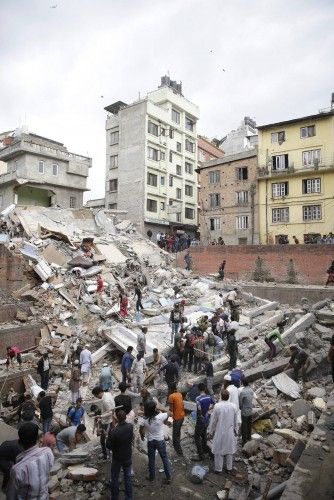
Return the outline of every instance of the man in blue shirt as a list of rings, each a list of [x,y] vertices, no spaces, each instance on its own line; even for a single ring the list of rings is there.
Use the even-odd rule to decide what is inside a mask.
[[[195,432],[194,436],[198,454],[200,461],[204,458],[204,453],[210,453],[210,449],[207,445],[207,429],[209,422],[209,416],[208,412],[210,408],[215,404],[215,402],[211,395],[206,393],[206,387],[204,383],[197,384],[200,395],[196,399],[197,410],[196,419]]]
[[[82,405],[82,398],[78,398],[74,407],[69,410],[68,415],[67,415],[70,422],[70,425],[74,426],[78,426],[81,422],[83,416],[85,412],[85,410]]]
[[[123,355],[121,364],[122,382],[125,383],[130,382],[131,376],[130,374],[133,361],[132,350],[133,352],[133,346],[128,346],[127,350],[124,355]]]

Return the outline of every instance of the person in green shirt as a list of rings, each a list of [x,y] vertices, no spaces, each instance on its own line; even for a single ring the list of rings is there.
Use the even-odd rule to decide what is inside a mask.
[[[276,356],[277,352],[276,347],[274,343],[275,340],[277,340],[282,344],[280,345],[284,346],[284,341],[283,343],[281,335],[284,331],[284,327],[283,325],[279,323],[277,328],[270,332],[265,335],[265,339],[264,340],[267,345],[268,345],[269,349],[268,357],[270,362]]]

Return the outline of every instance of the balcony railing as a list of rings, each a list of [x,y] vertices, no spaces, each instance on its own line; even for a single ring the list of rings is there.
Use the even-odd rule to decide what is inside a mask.
[[[31,142],[24,140],[20,140],[9,146],[1,150],[0,151],[0,160],[6,161],[14,154],[19,151],[28,152],[45,156],[49,156],[53,158],[63,159],[66,161],[72,161],[84,163],[88,163],[91,167],[91,158],[61,150],[61,149],[41,145]]]
[[[334,160],[324,163],[306,165],[302,164],[297,165],[293,163],[289,163],[288,167],[284,169],[275,169],[270,165],[262,165],[257,168],[257,177],[260,178],[273,177],[290,175],[307,172],[323,171],[328,170],[334,169]]]

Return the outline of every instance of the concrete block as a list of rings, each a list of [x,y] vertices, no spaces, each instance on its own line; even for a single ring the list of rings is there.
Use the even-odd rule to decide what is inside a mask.
[[[283,371],[286,366],[288,362],[288,358],[283,358],[269,363],[245,370],[245,375],[249,381],[253,381],[263,377],[269,378]]]
[[[303,399],[298,399],[292,404],[291,409],[291,413],[293,418],[297,418],[301,416],[306,416],[311,409],[311,405],[308,403]]]
[[[278,302],[270,302],[268,303],[253,309],[247,313],[247,316],[251,319],[256,317],[264,313],[264,312],[277,309],[279,306]]]
[[[328,309],[322,309],[324,310],[316,311],[316,318],[320,321],[322,321],[328,324],[334,324],[334,312]]]

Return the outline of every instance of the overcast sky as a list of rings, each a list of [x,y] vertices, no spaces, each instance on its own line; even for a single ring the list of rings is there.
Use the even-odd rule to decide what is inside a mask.
[[[261,124],[311,114],[330,105],[330,95],[334,88],[334,0],[55,0],[0,0],[0,61],[0,131],[9,130],[26,123],[30,131],[64,142],[70,151],[91,156],[93,161],[89,182],[91,192],[86,198],[104,196],[105,148],[105,106],[117,100],[131,102],[159,85],[161,76],[169,70],[171,78],[182,81],[184,95],[200,107],[199,132],[209,137],[222,136],[237,126],[246,114]]]

